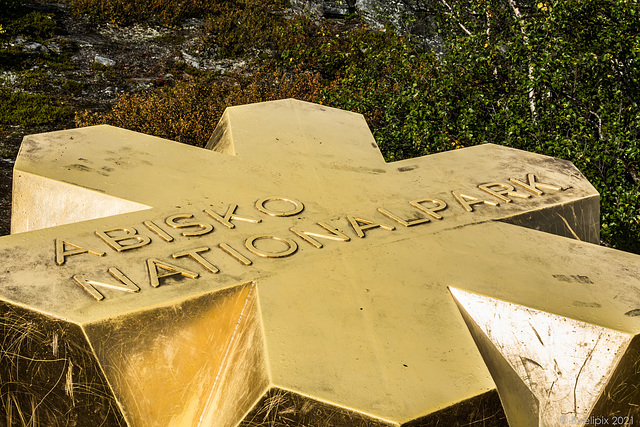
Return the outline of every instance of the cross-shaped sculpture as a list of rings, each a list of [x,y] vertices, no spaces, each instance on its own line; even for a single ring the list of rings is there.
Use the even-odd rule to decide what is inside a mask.
[[[292,100],[228,108],[206,150],[107,126],[55,132],[26,137],[15,165],[12,235],[0,239],[3,263],[0,284],[3,335],[0,348],[1,401],[9,423],[32,419],[44,425],[227,426],[268,424],[278,420],[291,425],[462,425],[493,417],[499,409],[494,380],[512,425],[553,424],[566,414],[578,418],[603,413],[628,415],[638,405],[637,341],[640,307],[639,257],[598,246],[599,195],[570,162],[493,145],[485,145],[386,164],[361,115]]]

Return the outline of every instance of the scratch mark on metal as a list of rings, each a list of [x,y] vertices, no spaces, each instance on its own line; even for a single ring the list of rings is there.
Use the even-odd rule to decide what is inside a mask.
[[[535,365],[542,369],[544,369],[544,367],[534,360],[526,357],[521,357],[521,360],[524,366],[524,362],[527,362]],[[527,372],[528,374],[528,369]]]
[[[557,360],[554,357],[554,370],[557,376],[562,376],[562,372],[559,367]]]
[[[523,367],[527,376],[528,384],[529,387],[532,388],[531,387],[534,383],[534,381],[533,381],[530,373],[528,368],[528,364],[524,362],[526,358],[524,358],[521,356],[520,355],[520,360]]]
[[[563,216],[558,213],[557,215],[560,217],[570,232],[576,240],[581,241],[581,240],[571,227],[568,222]]]
[[[597,339],[591,350],[589,352],[576,377],[575,383],[574,386],[574,415],[578,417],[577,408],[577,385],[578,381],[583,369],[591,358],[593,353],[595,350],[603,334],[599,334]]]
[[[62,378],[64,375],[64,370],[63,370],[60,375],[57,381],[38,403],[38,404],[34,405],[32,410],[30,419],[28,425],[32,425],[33,421],[35,425],[34,417],[36,416],[36,410],[42,403],[46,401],[47,397],[53,392],[60,382]]]
[[[56,332],[53,336],[52,343],[52,348],[54,357],[58,357],[59,348],[58,347],[58,335]]]
[[[530,322],[529,324],[537,338],[542,345],[545,346],[544,342],[543,341],[535,328]]]
[[[65,389],[65,393],[71,398],[73,405],[74,406],[75,406],[75,402],[73,394],[74,394],[73,387],[73,362],[69,359],[69,363],[66,376]]]

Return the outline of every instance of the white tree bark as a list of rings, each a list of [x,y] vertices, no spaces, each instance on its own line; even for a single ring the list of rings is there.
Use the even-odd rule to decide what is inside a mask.
[[[533,68],[531,58],[529,53],[528,68],[528,78],[530,85],[528,91],[528,95],[530,110],[533,118],[535,122],[537,122],[536,99],[536,94],[534,88],[534,83]],[[514,0],[507,0],[519,24],[521,33],[526,47],[529,43],[529,39],[526,32],[522,18],[522,15],[517,5]]]

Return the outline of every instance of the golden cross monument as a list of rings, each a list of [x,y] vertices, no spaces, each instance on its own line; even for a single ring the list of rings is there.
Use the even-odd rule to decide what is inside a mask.
[[[107,125],[26,136],[15,165],[12,235],[0,238],[2,334],[0,345],[0,402],[7,425],[150,426],[349,426],[506,425],[502,405],[511,426],[588,425],[599,419],[625,426],[639,420],[640,256],[599,247],[599,194],[570,162],[490,144],[386,164],[362,116],[293,99],[228,108],[205,150]]]

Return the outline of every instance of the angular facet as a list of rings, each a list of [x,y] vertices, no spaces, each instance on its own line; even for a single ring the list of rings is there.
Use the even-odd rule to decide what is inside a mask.
[[[602,327],[455,288],[449,288],[493,376],[505,404],[505,410],[511,425],[530,425],[553,426],[566,424],[568,417],[574,420],[587,420],[631,340],[631,335]]]

